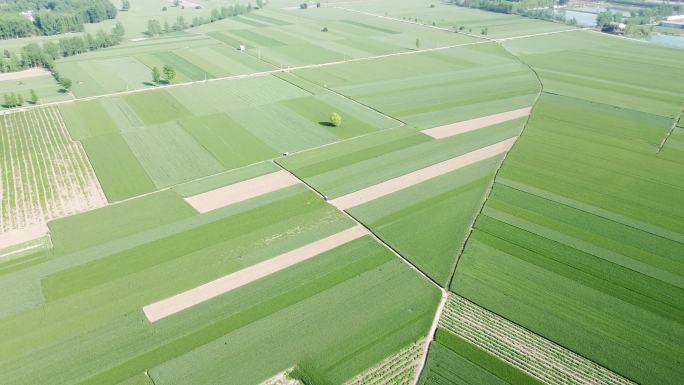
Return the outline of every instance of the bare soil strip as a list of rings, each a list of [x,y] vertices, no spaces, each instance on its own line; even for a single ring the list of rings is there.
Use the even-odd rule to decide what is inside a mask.
[[[34,67],[36,68],[32,68],[25,70],[16,72],[4,73],[0,73],[0,81],[15,80],[23,79],[41,76],[51,75],[51,72],[43,68],[39,67]]]
[[[436,164],[389,180],[329,201],[329,203],[341,210],[346,210],[382,197],[456,170],[467,166],[482,160],[504,153],[509,150],[518,138],[514,137],[497,143],[465,154]]]
[[[468,120],[433,128],[427,129],[421,132],[436,139],[441,139],[476,130],[493,125],[524,117],[529,115],[531,111],[531,107],[528,107],[519,109]]]
[[[228,275],[155,303],[143,307],[143,311],[150,322],[154,322],[238,288],[309,259],[369,234],[368,230],[360,225],[349,229],[291,251]]]
[[[207,192],[190,197],[184,199],[194,208],[200,213],[204,213],[237,203],[272,192],[300,183],[299,180],[288,172],[282,170],[276,172],[264,175]]]
[[[31,241],[43,237],[48,233],[48,227],[44,224],[39,224],[28,227],[3,233],[0,233],[0,248],[6,248]]]

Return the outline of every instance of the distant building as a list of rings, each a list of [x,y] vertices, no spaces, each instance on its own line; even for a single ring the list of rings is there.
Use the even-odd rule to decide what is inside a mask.
[[[674,15],[666,18],[658,24],[660,25],[658,26],[669,28],[684,29],[684,15]]]
[[[33,11],[32,10],[28,10],[20,13],[22,16],[26,18],[32,22],[36,21],[33,15]]]

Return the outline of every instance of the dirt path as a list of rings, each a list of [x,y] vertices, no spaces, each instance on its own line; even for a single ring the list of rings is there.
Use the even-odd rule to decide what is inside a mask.
[[[453,171],[485,159],[504,153],[509,150],[517,138],[517,136],[503,141],[424,168],[386,181],[329,201],[333,205],[342,211],[371,201]]]
[[[48,232],[48,227],[44,224],[39,224],[3,233],[0,233],[0,248],[4,249],[13,246],[33,240],[45,236]]]
[[[204,213],[237,203],[272,192],[300,183],[299,180],[286,171],[278,171],[273,173],[268,174],[200,194],[191,197],[185,198],[186,202],[194,208],[200,213]]]
[[[424,130],[421,132],[436,139],[441,139],[476,130],[493,125],[524,117],[529,115],[531,111],[531,107],[528,107],[519,109],[468,120],[451,124]]]
[[[16,72],[0,73],[0,81],[17,80],[36,77],[41,76],[51,75],[50,71],[40,67],[36,67],[25,70]]]
[[[233,273],[171,297],[143,307],[143,311],[150,322],[154,322],[238,288],[309,259],[369,234],[363,226],[356,226],[349,229],[309,244]]]

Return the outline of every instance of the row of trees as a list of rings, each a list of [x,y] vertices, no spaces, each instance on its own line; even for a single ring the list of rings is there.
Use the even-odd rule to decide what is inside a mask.
[[[160,84],[163,74],[163,80],[169,85],[176,76],[176,72],[174,68],[168,65],[164,65],[161,71],[155,65],[152,69],[152,79],[154,84]]]
[[[210,23],[230,17],[237,16],[251,12],[253,9],[251,3],[245,6],[239,4],[218,8],[220,9],[213,9],[208,17],[194,17],[191,23],[187,23],[183,16],[178,16],[175,23],[171,25],[166,21],[164,21],[163,26],[158,20],[154,19],[148,21],[146,34],[149,36],[157,36],[166,33],[183,30],[188,28]],[[262,7],[264,6],[262,2]]]
[[[31,43],[25,46],[21,49],[19,54],[5,50],[0,60],[0,72],[12,72],[34,67],[42,67],[52,70],[54,62],[57,58],[70,56],[89,51],[97,50],[118,44],[122,42],[125,30],[122,24],[118,22],[109,34],[100,29],[94,34],[88,33],[82,36],[78,36],[61,38],[57,42],[51,41],[47,41],[40,45],[37,43]]]
[[[14,92],[10,93],[4,94],[4,102],[3,106],[7,108],[22,106],[24,103],[24,97],[19,93],[15,93]],[[29,103],[36,105],[38,101],[38,96],[34,89],[30,89],[30,96]]]
[[[95,23],[116,17],[117,9],[109,0],[54,0],[46,1],[39,0],[28,2],[24,1],[7,3],[0,13],[0,39],[23,37],[34,35],[53,35],[68,32],[78,32],[83,31],[85,23]],[[33,20],[19,14],[19,12],[31,10]]]

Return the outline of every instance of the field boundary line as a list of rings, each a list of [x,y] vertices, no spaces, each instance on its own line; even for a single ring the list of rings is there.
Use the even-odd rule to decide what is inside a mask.
[[[415,378],[412,384],[416,385],[420,379],[420,375],[425,367],[427,360],[429,348],[438,327],[439,321],[444,310],[448,296],[448,291],[411,262],[383,240],[370,228],[348,212],[347,211],[338,209],[340,212],[359,226],[363,227],[373,239],[388,250],[407,266],[434,286],[440,291],[441,297],[440,302],[438,306],[430,329],[426,335],[423,350],[424,353],[421,358],[419,365],[416,370]],[[298,179],[313,192],[317,194],[322,199],[327,201],[326,197],[322,193],[277,162],[273,161],[284,170],[291,173],[294,177]]]
[[[671,127],[664,138],[659,145],[656,151],[656,154],[659,154],[663,149],[667,141],[674,132],[678,126],[684,113],[684,106],[683,104],[673,122],[673,123]]]
[[[243,74],[180,83],[161,85],[153,87],[121,91],[66,100],[28,106],[7,109],[0,111],[0,115],[5,115],[37,108],[67,104],[77,102],[96,100],[109,97],[122,96],[133,94],[157,91],[183,87],[212,82],[236,80],[273,75],[277,73],[286,73],[292,71],[333,66],[349,63],[375,60],[399,56],[412,55],[429,52],[433,52],[466,46],[492,43],[492,41],[477,41],[475,42],[461,43],[452,45],[448,45],[418,50],[399,52],[381,55],[352,58],[344,60],[323,63],[302,65],[303,66],[284,67],[277,69],[247,73]]]
[[[481,215],[488,200],[493,190],[502,167],[508,156],[515,146],[513,146],[504,154],[503,158],[496,169],[489,185],[482,199],[479,209],[475,214],[468,230],[467,234],[459,248],[447,283],[447,288],[452,285],[454,276],[459,262],[469,240],[472,235],[477,220]],[[537,71],[529,64],[524,61],[518,56],[506,49],[503,43],[497,42],[498,45],[518,61],[529,69],[534,75],[539,85],[539,90],[533,102],[528,115],[518,137],[522,137],[534,113],[535,108],[544,91],[544,85],[542,80]]]

